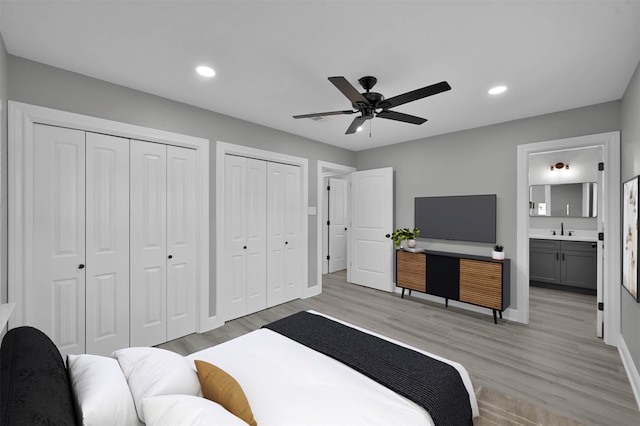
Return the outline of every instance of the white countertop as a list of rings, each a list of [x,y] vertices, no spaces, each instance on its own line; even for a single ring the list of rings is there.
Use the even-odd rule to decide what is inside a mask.
[[[577,241],[598,242],[597,231],[585,230],[564,230],[564,235],[559,235],[560,231],[556,229],[531,229],[529,231],[529,238],[542,239],[554,240]],[[552,235],[554,230],[556,231],[556,235]]]

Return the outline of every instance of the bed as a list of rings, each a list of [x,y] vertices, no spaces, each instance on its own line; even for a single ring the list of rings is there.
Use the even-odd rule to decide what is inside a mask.
[[[9,330],[2,343],[1,356],[1,425],[35,424],[212,425],[332,425],[397,425],[470,424],[479,413],[469,374],[461,365],[316,312],[310,311],[296,314],[229,341],[192,354],[186,357],[159,348],[128,348],[114,352],[112,357],[89,355],[69,355],[65,364],[51,341],[41,332],[28,326]],[[437,371],[425,373],[420,365],[424,359],[426,369],[437,365]],[[445,385],[432,386],[434,380]],[[424,400],[433,405],[424,408]],[[420,376],[411,378],[417,370]]]

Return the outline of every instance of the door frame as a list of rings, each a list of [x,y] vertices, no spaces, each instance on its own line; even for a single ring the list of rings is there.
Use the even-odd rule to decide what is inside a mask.
[[[301,231],[300,249],[302,250],[302,281],[301,298],[313,297],[308,286],[308,252],[309,248],[308,235],[308,159],[225,142],[216,141],[216,208],[216,230],[224,230],[224,210],[225,158],[227,154],[293,165],[301,167],[302,190]],[[223,232],[217,232],[215,237],[216,245],[216,274],[215,294],[216,298],[216,313],[221,312],[222,290],[222,285],[224,281],[222,265],[224,261],[222,254],[225,250]],[[220,314],[221,324],[225,322]]]
[[[197,332],[203,332],[218,327],[219,319],[216,314],[210,315],[209,258],[209,140],[95,117],[12,101],[8,101],[8,217],[10,225],[8,231],[8,272],[8,300],[17,303],[9,324],[11,328],[24,324],[24,302],[30,295],[33,290],[28,283],[33,283],[33,254],[34,238],[32,226],[33,220],[33,127],[35,123],[72,128],[84,131],[107,134],[115,136],[189,148],[197,150],[196,191],[197,215],[197,278],[198,316]]]
[[[617,346],[620,339],[620,278],[621,274],[620,251],[621,246],[620,221],[620,131],[526,144],[517,146],[517,223],[517,257],[516,266],[517,300],[516,321],[529,324],[529,211],[529,154],[602,145],[605,167],[603,179],[604,183],[603,187],[604,197],[600,214],[603,215],[605,237],[603,270],[604,332],[604,343]]]
[[[345,176],[347,183],[347,195],[348,201],[347,205],[348,217],[348,223],[350,223],[350,189],[351,187],[350,174],[356,171],[355,167],[349,166],[318,160],[317,163],[317,217],[316,223],[317,249],[317,264],[316,285],[310,288],[308,297],[320,294],[322,293],[323,247],[322,228],[324,224],[322,220],[322,213],[326,207],[324,201],[323,193],[324,189],[324,178],[337,175]],[[347,238],[347,282],[350,282],[350,238]]]

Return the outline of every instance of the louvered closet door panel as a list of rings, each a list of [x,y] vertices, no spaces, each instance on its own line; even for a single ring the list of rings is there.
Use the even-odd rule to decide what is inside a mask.
[[[247,159],[247,185],[246,224],[247,251],[246,314],[253,313],[266,308],[266,191],[266,161],[253,159]]]
[[[223,229],[225,246],[223,272],[224,279],[223,288],[223,310],[225,321],[246,315],[247,256],[246,241],[247,199],[247,158],[227,155],[225,159],[224,218],[225,225]]]
[[[27,290],[25,313],[26,324],[39,328],[49,336],[64,355],[71,353],[85,353],[85,237],[85,132],[42,125],[34,125],[34,218],[33,236],[34,242],[34,285]]]
[[[167,322],[166,311],[166,264],[167,260],[166,241],[166,146],[147,142],[132,140],[130,144],[130,225],[131,257],[130,292],[131,307],[130,312],[131,346],[152,346],[166,341]]]
[[[86,353],[109,355],[115,350],[129,346],[129,140],[117,137],[91,133],[87,133],[86,138],[86,329]]]
[[[195,193],[196,189],[196,152],[192,149],[171,146],[167,146],[167,261],[167,341],[196,332],[196,228],[197,218]]]
[[[269,307],[286,302],[285,285],[285,192],[285,181],[286,167],[284,164],[268,162],[267,165],[267,306]]]
[[[302,253],[300,247],[301,219],[302,211],[302,202],[301,171],[299,166],[285,165],[284,190],[284,225],[285,243],[284,248],[285,252],[284,265],[285,295],[285,301],[288,301],[299,298],[301,293],[302,271]]]

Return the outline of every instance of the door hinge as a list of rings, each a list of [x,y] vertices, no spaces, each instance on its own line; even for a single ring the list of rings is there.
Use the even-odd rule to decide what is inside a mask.
[[[598,240],[600,241],[604,241],[604,232],[600,232],[599,234],[598,232]]]
[[[598,310],[600,311],[604,311],[604,303],[602,302],[598,302],[597,307]]]
[[[330,225],[330,221],[328,220],[326,224],[328,227]]]
[[[600,171],[604,171],[604,162],[599,162],[598,165],[598,170]]]
[[[330,260],[330,255],[327,255],[326,259],[329,260]]]
[[[327,191],[330,191],[330,186],[327,186],[326,190],[327,188]]]

